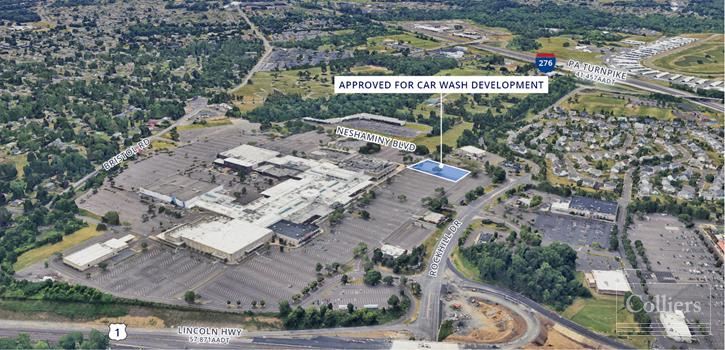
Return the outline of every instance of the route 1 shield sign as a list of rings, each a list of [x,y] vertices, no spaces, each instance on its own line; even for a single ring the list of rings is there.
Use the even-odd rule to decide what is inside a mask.
[[[556,65],[556,58],[554,54],[550,53],[536,53],[535,64],[538,70],[543,73],[550,73],[555,69]]]
[[[126,324],[120,323],[110,323],[109,326],[109,339],[117,341],[123,340],[127,338],[126,328]]]

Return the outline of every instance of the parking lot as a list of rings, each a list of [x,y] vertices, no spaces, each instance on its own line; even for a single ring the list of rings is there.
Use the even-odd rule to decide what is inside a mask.
[[[700,311],[684,310],[691,330],[699,329],[709,323],[713,336],[696,336],[699,342],[691,347],[698,348],[723,348],[723,318],[725,314],[723,310],[723,284],[722,267],[715,267],[716,260],[693,230],[687,229],[676,218],[659,214],[652,214],[644,220],[636,220],[629,231],[630,239],[634,242],[638,240],[642,241],[653,271],[662,276],[671,274],[675,280],[667,280],[648,275],[647,283],[649,295],[670,298],[672,302],[691,302],[700,304]],[[661,337],[657,339],[659,347],[669,348],[678,344]],[[636,279],[630,278],[630,283],[638,283]]]
[[[114,178],[113,184],[106,182],[96,193],[90,192],[84,194],[76,200],[78,207],[103,216],[107,211],[117,211],[122,222],[127,222],[133,232],[145,235],[160,232],[182,222],[188,222],[201,215],[193,210],[182,211],[182,219],[167,215],[150,216],[148,212],[149,204],[159,205],[159,201],[149,200],[143,203],[138,192],[139,188],[152,188],[160,183],[171,181],[175,177],[187,177],[208,184],[197,188],[183,188],[184,192],[202,194],[209,188],[221,185],[232,188],[238,176],[234,174],[214,169],[211,163],[219,152],[235,147],[243,143],[256,142],[264,138],[260,135],[254,135],[250,132],[242,133],[240,128],[236,126],[193,129],[181,133],[181,138],[195,143],[181,145],[170,150],[157,151],[131,163],[128,168]],[[250,197],[255,193],[256,186],[246,186]],[[144,213],[147,217],[147,221],[144,220]]]
[[[561,242],[565,242],[576,249],[579,247],[598,247],[606,250],[609,246],[609,236],[614,223],[582,218],[572,216],[548,213],[540,213],[537,217],[534,225],[543,235],[543,243],[546,244],[556,241]]]
[[[451,204],[457,204],[469,190],[490,181],[487,177],[469,178],[454,183],[406,169],[375,188],[376,196],[364,209],[371,214],[367,221],[353,213],[360,208],[353,208],[337,226],[322,225],[323,232],[304,246],[280,250],[278,246],[263,247],[236,265],[228,265],[187,249],[175,249],[152,241],[147,250],[136,249],[121,261],[109,263],[107,271],[92,269],[90,278],[56,260],[50,267],[67,278],[120,296],[172,303],[183,303],[183,292],[193,290],[201,295],[200,304],[207,308],[226,309],[229,301],[235,306],[238,301],[243,309],[248,309],[252,301],[266,300],[269,309],[276,309],[278,300],[290,299],[316,278],[315,264],[346,263],[352,259],[354,247],[361,242],[366,243],[371,250],[384,244],[393,244],[409,250],[422,243],[435,229],[434,225],[420,223],[415,218],[427,213],[420,200],[434,194],[437,187],[444,187]],[[114,179],[113,187],[108,183],[95,193],[84,194],[78,201],[80,207],[99,214],[112,210],[119,212],[122,221],[128,222],[127,229],[142,236],[160,232],[173,226],[208,214],[200,210],[167,207],[182,213],[181,219],[164,214],[149,215],[149,205],[164,205],[150,199],[142,201],[138,193],[140,187],[148,188],[181,177],[231,188],[247,186],[247,193],[257,193],[268,187],[267,178],[260,175],[247,176],[244,184],[239,184],[236,174],[212,167],[211,162],[219,152],[247,143],[276,150],[284,154],[309,153],[330,141],[329,136],[314,131],[279,139],[271,139],[248,128],[234,126],[192,129],[182,132],[179,147],[156,152],[136,162]],[[383,287],[339,286],[339,275],[324,282],[331,293],[320,297],[342,304],[383,304],[392,293]],[[401,158],[400,151],[384,148],[373,157],[384,155],[390,158]],[[319,299],[314,293],[301,301],[308,304]]]
[[[374,287],[363,285],[342,285],[338,284],[322,295],[316,295],[305,303],[304,307],[311,306],[316,306],[331,303],[335,309],[348,304],[353,304],[356,308],[360,308],[366,305],[376,305],[381,308],[386,307],[388,298],[392,295],[398,295],[399,288],[395,286],[387,286],[382,284]]]

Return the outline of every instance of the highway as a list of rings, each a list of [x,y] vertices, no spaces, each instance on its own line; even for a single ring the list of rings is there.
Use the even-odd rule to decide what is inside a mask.
[[[724,112],[725,108],[721,102],[709,100],[704,101],[704,98],[688,92],[641,80],[633,77],[632,74],[628,74],[627,80],[620,82],[621,84],[648,91],[680,97],[687,99],[696,104],[720,112]],[[484,44],[476,44],[471,47],[495,53],[505,57],[526,62],[533,62],[535,58],[535,53],[517,51]],[[566,71],[563,63],[559,62],[557,66]]]

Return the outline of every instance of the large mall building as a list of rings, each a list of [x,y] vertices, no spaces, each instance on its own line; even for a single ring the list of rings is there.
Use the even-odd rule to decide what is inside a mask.
[[[301,158],[292,156],[281,156],[276,152],[249,145],[243,145],[219,154],[215,164],[245,172],[257,172],[284,180],[278,184],[263,191],[260,198],[243,205],[218,187],[187,201],[190,207],[199,207],[215,213],[219,216],[181,225],[156,235],[158,239],[175,246],[185,246],[212,255],[230,263],[234,263],[250,252],[267,242],[275,235],[287,245],[297,246],[304,243],[321,230],[316,224],[339,207],[345,207],[373,184],[371,177],[363,172],[348,170],[326,161]]]

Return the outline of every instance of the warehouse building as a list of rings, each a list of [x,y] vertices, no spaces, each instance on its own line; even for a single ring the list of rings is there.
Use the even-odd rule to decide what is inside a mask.
[[[196,222],[177,226],[156,236],[159,239],[175,246],[186,246],[194,250],[211,255],[229,263],[234,263],[271,239],[272,235],[271,230],[237,219],[215,217],[200,220]]]
[[[103,262],[116,255],[120,252],[128,247],[128,243],[132,241],[135,237],[130,234],[120,238],[113,238],[101,243],[96,243],[76,252],[62,258],[64,263],[80,271],[84,271]]]
[[[580,196],[573,196],[569,201],[565,201],[552,203],[551,210],[558,213],[574,215],[583,217],[613,222],[616,221],[618,205],[616,202],[602,200]]]
[[[631,292],[631,289],[627,280],[626,276],[622,270],[613,270],[609,271],[605,270],[592,270],[592,273],[585,273],[585,278],[590,287],[594,287],[599,294],[616,295],[623,295],[627,292]]]

